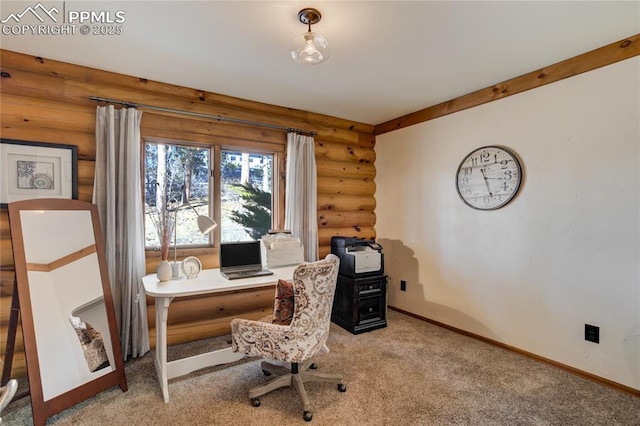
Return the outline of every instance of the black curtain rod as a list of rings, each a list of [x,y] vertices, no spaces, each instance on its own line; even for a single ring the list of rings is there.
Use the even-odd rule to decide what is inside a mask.
[[[192,116],[211,119],[218,121],[224,121],[247,125],[264,127],[272,129],[281,130],[288,132],[292,132],[304,135],[313,136],[317,135],[318,132],[271,124],[228,117],[180,110],[143,104],[138,104],[130,102],[99,97],[91,96],[89,99],[99,102],[122,105],[126,107],[139,108],[158,111]]]

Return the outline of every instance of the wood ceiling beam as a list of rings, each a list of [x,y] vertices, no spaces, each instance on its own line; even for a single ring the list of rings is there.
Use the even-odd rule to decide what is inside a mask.
[[[552,65],[459,97],[376,125],[373,134],[378,135],[444,116],[456,112],[497,100],[586,72],[627,59],[640,55],[640,33],[630,37]]]

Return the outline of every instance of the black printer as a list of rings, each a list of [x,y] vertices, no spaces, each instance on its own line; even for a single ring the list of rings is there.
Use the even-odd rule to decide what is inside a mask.
[[[331,253],[340,258],[340,263],[339,274],[347,277],[356,278],[381,275],[384,275],[384,256],[382,252],[382,247],[373,240],[361,239],[354,237],[333,236],[331,240]]]
[[[340,237],[336,236],[331,238],[331,252],[340,258],[340,265],[331,317],[333,322],[352,333],[357,334],[386,327],[386,290],[387,278],[384,274],[384,258],[382,252],[382,247],[373,240],[361,239],[353,237]]]

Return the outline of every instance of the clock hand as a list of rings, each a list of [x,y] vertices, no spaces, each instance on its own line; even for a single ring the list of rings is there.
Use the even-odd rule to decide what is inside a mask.
[[[485,183],[486,186],[490,196],[492,197],[493,195],[491,191],[488,183],[488,179],[485,174],[485,170],[484,169],[480,169],[481,172],[483,176]]]

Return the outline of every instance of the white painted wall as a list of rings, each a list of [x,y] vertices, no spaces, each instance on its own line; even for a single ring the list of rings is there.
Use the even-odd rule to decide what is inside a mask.
[[[636,389],[640,389],[640,58],[635,58],[478,107],[379,136],[376,143],[377,236],[383,247],[390,281],[388,304],[516,347]],[[519,194],[510,204],[496,211],[478,211],[465,206],[455,190],[455,172],[464,155],[477,148],[493,144],[508,146],[519,155],[524,169],[524,181]],[[600,326],[600,345],[584,341],[584,323]],[[399,280],[407,280],[407,292],[400,292]]]

